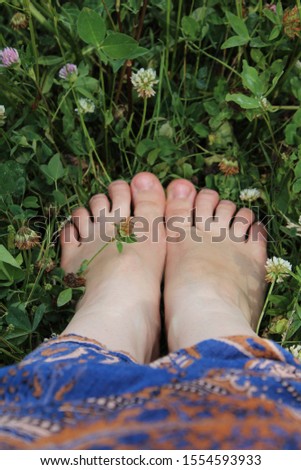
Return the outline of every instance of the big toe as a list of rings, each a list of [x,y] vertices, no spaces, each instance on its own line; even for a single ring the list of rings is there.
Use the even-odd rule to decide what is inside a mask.
[[[170,183],[167,189],[167,196],[166,213],[165,211],[167,227],[170,231],[175,225],[179,225],[182,227],[192,227],[192,219],[195,196],[196,196],[196,191],[193,184],[187,180],[183,179],[177,179]]]
[[[163,188],[160,182],[156,176],[147,172],[137,173],[131,182],[132,202],[134,214],[134,232],[137,236],[139,232],[138,241],[161,242],[165,239],[164,214],[166,198]]]
[[[147,172],[141,172],[134,176],[131,183],[132,200],[135,217],[143,217],[148,220],[153,220],[158,217],[158,218],[163,219],[165,207],[165,194],[162,185],[156,176]]]

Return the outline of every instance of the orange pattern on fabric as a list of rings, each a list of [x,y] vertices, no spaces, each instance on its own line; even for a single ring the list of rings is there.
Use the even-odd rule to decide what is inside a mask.
[[[33,353],[9,373],[0,374],[0,448],[5,449],[234,449],[266,449],[301,448],[301,365],[293,357],[273,343],[254,337],[232,337],[209,340],[187,349],[175,352],[147,366],[135,363],[126,356],[103,349],[95,342],[73,336],[55,340]]]

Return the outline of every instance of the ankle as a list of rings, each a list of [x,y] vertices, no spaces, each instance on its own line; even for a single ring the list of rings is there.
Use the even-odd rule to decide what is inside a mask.
[[[207,339],[239,335],[246,336],[252,336],[256,335],[246,315],[238,308],[225,303],[218,305],[215,300],[205,304],[201,303],[198,305],[185,316],[180,311],[167,317],[166,328],[168,335],[168,343],[170,352],[178,349],[188,347]]]

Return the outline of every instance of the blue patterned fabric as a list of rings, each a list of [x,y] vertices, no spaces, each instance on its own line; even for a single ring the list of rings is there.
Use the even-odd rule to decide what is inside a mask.
[[[126,354],[109,351],[96,342],[77,336],[68,335],[46,342],[23,360],[20,364],[0,369],[0,449],[248,449],[301,449],[301,364],[289,353],[272,342],[255,337],[230,337],[204,341],[192,347],[172,353],[148,365],[139,365]]]

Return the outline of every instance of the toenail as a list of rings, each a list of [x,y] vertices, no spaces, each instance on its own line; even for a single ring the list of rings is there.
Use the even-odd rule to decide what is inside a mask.
[[[152,188],[154,184],[153,178],[148,175],[140,175],[140,176],[136,178],[133,182],[134,187],[138,190],[147,190]]]
[[[110,187],[119,186],[123,186],[127,185],[126,181],[122,180],[117,180],[113,181],[111,184],[110,182]]]
[[[208,188],[202,188],[200,192],[204,194],[216,194],[216,191],[213,190]]]
[[[183,198],[188,197],[191,193],[192,188],[190,186],[183,184],[176,184],[172,187],[171,192],[171,194],[170,194],[172,198]]]

